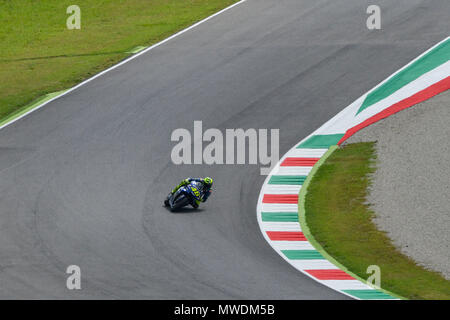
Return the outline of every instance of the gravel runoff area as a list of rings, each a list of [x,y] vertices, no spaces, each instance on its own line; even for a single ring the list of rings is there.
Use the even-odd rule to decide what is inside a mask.
[[[384,230],[401,251],[425,268],[442,273],[446,279],[450,279],[450,91],[445,92],[411,108],[404,110],[368,127],[352,136],[346,143],[366,141],[377,141],[377,170],[374,175],[368,198],[376,215],[374,221],[380,230]]]

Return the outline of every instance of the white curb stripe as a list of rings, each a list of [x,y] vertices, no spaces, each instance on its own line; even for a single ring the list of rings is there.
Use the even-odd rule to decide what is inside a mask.
[[[301,231],[300,224],[297,222],[262,222],[262,228],[267,231]]]
[[[363,283],[358,280],[322,280],[324,284],[328,285],[326,286],[334,287],[339,290],[364,290],[373,289],[373,288]]]
[[[307,176],[312,169],[312,167],[300,167],[284,166],[280,166],[275,169],[277,169],[274,173],[274,175],[294,175]]]
[[[273,247],[277,250],[279,251],[284,250],[315,250],[315,248],[307,241],[295,241],[297,242],[289,241],[273,241]]]
[[[304,148],[306,149],[297,149],[291,150],[289,157],[295,157],[314,158],[319,158],[323,156],[327,151],[329,149],[308,149]]]
[[[298,194],[301,188],[301,185],[268,185],[266,191],[269,194]]]
[[[295,267],[300,270],[304,271],[305,270],[323,270],[334,269],[338,269],[336,266],[327,260],[323,259],[318,259],[316,260],[290,260],[290,263]]]
[[[298,212],[298,208],[297,204],[272,204],[264,203],[263,205],[262,203],[262,208],[261,212],[293,212],[297,213]]]

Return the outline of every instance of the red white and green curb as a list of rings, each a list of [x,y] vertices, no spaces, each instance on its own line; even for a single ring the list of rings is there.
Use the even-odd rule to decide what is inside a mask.
[[[262,186],[257,205],[257,218],[262,233],[266,240],[278,254],[296,269],[330,288],[356,299],[397,299],[401,297],[382,289],[373,287],[364,280],[352,273],[330,256],[326,252],[314,239],[306,225],[304,203],[308,185],[317,169],[338,146],[356,132],[369,125],[404,109],[424,101],[450,88],[450,36],[431,48],[358,99],[288,151],[271,171]]]

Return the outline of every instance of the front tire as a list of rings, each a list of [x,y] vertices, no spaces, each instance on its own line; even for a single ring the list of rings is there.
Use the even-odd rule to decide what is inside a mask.
[[[176,199],[175,199],[170,209],[172,212],[181,208],[189,204],[189,200],[186,196],[182,195],[181,195]]]

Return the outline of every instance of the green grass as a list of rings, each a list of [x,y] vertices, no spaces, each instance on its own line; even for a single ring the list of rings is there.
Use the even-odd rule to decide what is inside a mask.
[[[366,203],[367,188],[370,184],[370,176],[375,170],[376,153],[373,142],[351,144],[336,150],[318,169],[309,186],[305,201],[306,222],[312,235],[325,251],[350,271],[364,279],[369,278],[366,272],[368,265],[378,265],[381,269],[381,288],[410,299],[450,299],[450,281],[445,280],[439,273],[429,271],[419,266],[412,260],[398,251],[384,232],[378,230],[372,220],[374,213]]]
[[[0,0],[0,120],[44,94],[69,88],[130,55],[126,52],[137,46],[147,46],[153,44],[186,27],[238,1],[235,0],[71,0]],[[66,12],[66,8],[74,3],[81,8],[81,30],[67,30],[66,21],[69,16]]]

